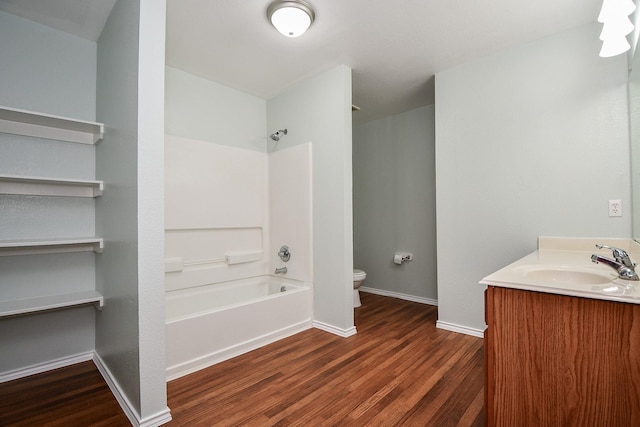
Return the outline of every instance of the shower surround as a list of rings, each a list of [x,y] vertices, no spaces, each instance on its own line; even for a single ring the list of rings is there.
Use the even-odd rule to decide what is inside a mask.
[[[287,325],[277,324],[269,331],[265,331],[260,319],[269,318],[264,312],[265,305],[245,308],[227,316],[219,314],[209,319],[219,325],[209,325],[210,331],[223,324],[232,332],[240,314],[243,325],[256,323],[255,328],[237,336],[237,342],[229,341],[228,332],[218,338],[208,336],[207,341],[225,343],[223,347],[213,346],[198,353],[180,351],[177,347],[185,347],[184,341],[167,335],[167,358],[176,362],[167,368],[172,378],[185,374],[177,365],[188,366],[189,371],[209,365],[311,327],[312,315],[312,222],[311,143],[269,153],[238,148],[172,135],[165,135],[165,279],[168,302],[178,294],[203,287],[212,290],[225,288],[239,280],[270,276],[276,268],[285,266],[276,253],[282,245],[288,245],[292,253],[291,260],[286,263],[288,279],[298,281],[309,292],[299,292],[303,310],[289,306],[296,314]],[[287,303],[273,306],[273,310],[287,310]],[[177,353],[189,354],[187,361],[174,357]],[[197,330],[193,337],[193,347],[199,347]],[[216,299],[216,292],[207,292],[205,298]],[[188,310],[181,317],[190,317]],[[194,305],[193,316],[198,311]],[[202,318],[195,323],[202,325]]]

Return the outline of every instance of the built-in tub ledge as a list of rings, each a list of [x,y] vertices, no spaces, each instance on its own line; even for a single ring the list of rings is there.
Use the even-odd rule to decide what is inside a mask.
[[[245,251],[241,252],[226,253],[223,258],[201,260],[195,261],[186,261],[180,257],[173,257],[165,258],[165,273],[180,272],[190,268],[201,268],[204,266],[208,266],[224,263],[227,265],[232,265],[253,262],[262,260],[262,251]]]
[[[596,244],[620,248],[628,253],[632,261],[640,262],[640,245],[631,239],[599,238],[579,238],[539,237],[538,242],[538,250],[489,275],[479,282],[483,285],[503,287],[581,297],[640,304],[640,281],[621,280],[615,270],[608,266],[592,262],[592,253],[611,258],[611,249],[597,249]]]

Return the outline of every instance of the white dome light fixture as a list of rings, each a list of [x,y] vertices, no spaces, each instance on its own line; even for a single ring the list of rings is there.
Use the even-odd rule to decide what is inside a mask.
[[[267,16],[274,27],[282,34],[288,37],[297,37],[301,35],[310,27],[314,20],[315,14],[310,4],[301,0],[276,0],[267,7]]]

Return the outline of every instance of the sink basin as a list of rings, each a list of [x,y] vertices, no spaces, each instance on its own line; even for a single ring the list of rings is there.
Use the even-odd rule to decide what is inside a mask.
[[[618,277],[612,272],[603,271],[595,269],[584,268],[576,268],[560,266],[524,265],[513,270],[517,271],[528,279],[537,282],[544,282],[549,284],[566,285],[600,285],[610,283]]]

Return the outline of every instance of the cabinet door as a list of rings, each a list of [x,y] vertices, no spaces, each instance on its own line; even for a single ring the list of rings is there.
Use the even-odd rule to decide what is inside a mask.
[[[487,335],[487,425],[507,426],[524,425],[547,426],[625,426],[640,425],[640,305],[564,296],[503,288],[491,288],[487,296],[487,317],[489,328]]]

